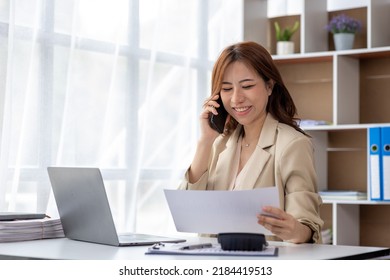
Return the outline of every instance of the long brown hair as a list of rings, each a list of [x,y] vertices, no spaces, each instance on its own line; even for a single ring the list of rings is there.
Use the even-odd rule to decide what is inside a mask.
[[[292,127],[306,135],[306,133],[298,126],[299,118],[296,117],[297,113],[296,107],[291,96],[282,79],[281,75],[268,51],[263,47],[257,43],[253,42],[244,42],[230,45],[224,49],[215,63],[212,74],[212,83],[211,96],[218,94],[220,94],[222,86],[222,80],[227,67],[232,63],[236,61],[239,61],[254,69],[262,79],[266,82],[273,80],[274,82],[272,93],[269,98],[266,110],[276,119],[280,122],[288,125]],[[229,134],[236,128],[238,124],[236,120],[229,116],[229,119],[226,128],[225,135]]]

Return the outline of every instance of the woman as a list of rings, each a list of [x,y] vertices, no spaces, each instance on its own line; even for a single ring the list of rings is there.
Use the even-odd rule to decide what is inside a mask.
[[[261,210],[266,214],[272,214],[275,218],[265,215],[257,215],[258,223],[268,229],[281,240],[297,243],[314,242],[321,243],[321,228],[323,223],[319,215],[321,200],[317,192],[317,181],[313,157],[313,148],[310,138],[297,126],[296,108],[276,66],[267,50],[255,42],[244,42],[227,47],[221,54],[215,63],[212,75],[212,96],[205,102],[203,111],[200,116],[201,133],[193,161],[180,188],[194,190],[239,190],[278,186],[281,209],[268,206]],[[209,126],[209,116],[218,114],[217,109],[221,105],[217,102],[220,97],[228,114],[224,131],[220,134]]]

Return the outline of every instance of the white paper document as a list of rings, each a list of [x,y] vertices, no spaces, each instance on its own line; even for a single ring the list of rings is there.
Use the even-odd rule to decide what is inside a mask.
[[[250,190],[232,191],[211,191],[189,190],[164,190],[165,194],[176,228],[178,232],[188,232],[195,233],[216,234],[226,232],[262,233],[268,235],[273,234],[257,223],[257,214],[262,213],[262,206],[272,206],[280,208],[278,190],[276,187],[269,187]]]
[[[267,246],[264,250],[260,251],[234,251],[222,250],[220,244],[213,244],[211,247],[207,248],[188,250],[180,249],[184,246],[181,244],[170,244],[166,243],[164,244],[157,244],[149,248],[144,254],[152,254],[175,255],[208,255],[231,256],[278,256],[278,248],[271,246]]]

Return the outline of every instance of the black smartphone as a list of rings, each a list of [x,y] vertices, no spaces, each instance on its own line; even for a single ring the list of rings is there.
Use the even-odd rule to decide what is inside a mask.
[[[219,108],[216,108],[218,115],[213,115],[215,114],[210,113],[209,122],[210,127],[215,130],[221,134],[224,132],[224,129],[226,121],[228,114],[222,103],[221,97],[219,97],[217,101],[220,106]]]

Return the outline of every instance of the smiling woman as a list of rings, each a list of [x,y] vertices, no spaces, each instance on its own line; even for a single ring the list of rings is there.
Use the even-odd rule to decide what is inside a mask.
[[[261,127],[266,117],[266,107],[268,98],[272,91],[273,85],[272,81],[265,82],[253,69],[248,67],[245,63],[238,61],[234,61],[226,67],[223,83],[222,81],[221,97],[224,104],[231,104],[226,109],[231,116],[239,123],[245,126],[247,132],[250,127]],[[259,135],[255,135],[255,141]],[[249,136],[246,134],[244,138]]]
[[[257,216],[258,223],[268,229],[279,239],[297,243],[312,242],[321,243],[320,233],[323,222],[319,216],[319,210],[321,199],[317,191],[317,178],[314,165],[313,148],[310,138],[297,126],[295,105],[268,51],[256,42],[243,42],[226,47],[217,60],[213,68],[211,97],[207,99],[201,117],[201,134],[193,160],[179,188],[189,190],[240,190],[278,186],[279,192],[280,208],[268,206],[261,209],[266,214]],[[224,133],[220,134],[207,125],[209,117],[216,114],[220,105],[217,101],[220,96],[224,107],[228,113]]]

